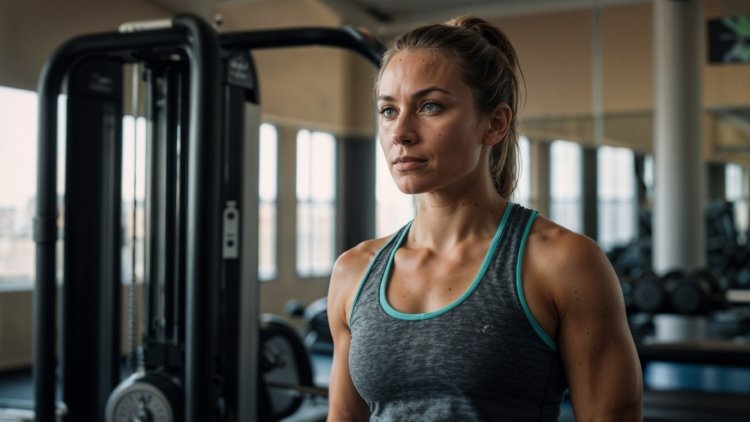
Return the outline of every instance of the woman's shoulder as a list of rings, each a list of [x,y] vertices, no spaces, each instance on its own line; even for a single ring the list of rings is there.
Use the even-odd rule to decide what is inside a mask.
[[[348,313],[355,293],[370,264],[390,237],[383,237],[364,241],[340,255],[334,265],[329,286],[328,297],[329,318],[339,321],[348,321]]]
[[[378,253],[391,237],[382,237],[364,241],[341,254],[337,259],[334,265],[329,290],[342,291],[347,292],[356,289],[370,264]]]
[[[559,274],[566,271],[579,271],[603,259],[606,261],[606,256],[595,241],[589,237],[575,232],[564,227],[543,216],[539,216],[532,227],[527,243],[527,253],[532,262],[543,263],[542,268],[546,269],[553,274]]]
[[[546,297],[555,309],[555,313],[560,319],[573,308],[585,313],[606,298],[616,297],[619,287],[616,276],[608,259],[597,243],[590,238],[572,231],[540,216],[533,226],[528,240],[527,247],[525,270],[530,282]]]
[[[355,273],[362,272],[367,268],[372,260],[391,237],[381,237],[364,241],[352,248],[346,251],[339,256],[334,265],[333,274],[333,278],[347,278]]]

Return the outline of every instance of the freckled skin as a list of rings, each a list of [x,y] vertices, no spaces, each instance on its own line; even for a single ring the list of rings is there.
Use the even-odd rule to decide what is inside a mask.
[[[472,89],[462,81],[457,66],[451,61],[435,60],[440,57],[435,53],[417,50],[397,53],[386,66],[379,84],[378,110],[392,106],[395,116],[391,118],[380,117],[379,132],[380,143],[395,182],[402,192],[415,193],[439,190],[443,188],[463,189],[479,177],[490,177],[487,162],[489,150],[484,143],[484,137],[488,123],[475,108]],[[408,172],[395,171],[392,162],[395,157],[406,154],[427,158],[427,165],[419,170]],[[428,101],[433,101],[441,107],[440,113],[428,112],[421,108]],[[432,87],[439,87],[441,91],[433,91],[424,96],[414,96],[415,92]]]
[[[589,239],[561,228],[541,217],[533,228],[528,240],[527,253],[524,257],[524,290],[531,311],[544,330],[557,340],[561,357],[567,369],[575,364],[576,371],[567,371],[576,420],[641,420],[642,391],[641,370],[625,316],[624,305],[617,278],[603,252]]]

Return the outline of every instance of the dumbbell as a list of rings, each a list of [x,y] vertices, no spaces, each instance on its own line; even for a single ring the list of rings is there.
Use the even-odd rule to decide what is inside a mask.
[[[707,306],[707,299],[700,285],[692,282],[688,277],[685,271],[679,270],[672,270],[663,275],[663,279],[668,298],[669,310],[676,313],[683,314],[695,314],[704,310]]]
[[[646,273],[633,282],[632,293],[632,299],[633,307],[641,312],[654,313],[672,312],[682,314],[701,314],[722,307],[725,301],[725,296],[718,280],[714,274],[706,269],[700,269],[687,273],[683,270],[675,269],[664,274],[661,278],[652,272]]]
[[[704,268],[695,270],[691,272],[681,279],[674,280],[672,284],[665,280],[667,290],[669,294],[671,307],[674,312],[685,314],[700,314],[723,307],[725,300],[725,295],[717,277],[709,270]]]
[[[709,279],[707,281],[711,287],[712,291],[710,305],[711,309],[726,309],[730,307],[730,303],[728,297],[729,290],[732,289],[731,280],[725,277],[721,276],[715,271],[708,269],[695,271],[697,272],[699,278],[703,271],[707,271]]]
[[[642,274],[632,282],[632,305],[636,310],[649,313],[656,313],[665,311],[668,303],[668,297],[663,280],[653,272],[647,271]]]

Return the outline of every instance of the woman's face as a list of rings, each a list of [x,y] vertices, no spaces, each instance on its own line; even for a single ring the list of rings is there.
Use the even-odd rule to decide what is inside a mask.
[[[390,59],[382,73],[377,91],[378,127],[380,142],[392,176],[402,192],[411,194],[440,191],[453,192],[463,192],[480,178],[489,173],[487,133],[490,126],[489,119],[483,117],[477,108],[472,90],[463,80],[456,64],[445,56],[428,50],[406,50],[397,53]]]

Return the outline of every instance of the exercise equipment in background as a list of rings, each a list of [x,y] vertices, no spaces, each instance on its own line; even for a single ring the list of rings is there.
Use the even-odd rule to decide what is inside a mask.
[[[647,272],[638,278],[623,277],[620,281],[630,309],[650,313],[661,313],[672,312],[680,314],[692,315],[705,314],[711,311],[728,308],[728,302],[725,294],[726,290],[722,287],[718,278],[710,271],[704,268],[688,272],[677,269],[670,271],[659,277],[653,272]]]
[[[318,387],[314,383],[313,370],[308,350],[297,331],[291,324],[279,316],[264,313],[260,318],[260,332],[261,340],[260,367],[266,389],[264,399],[270,412],[270,419],[276,422],[297,412],[306,399],[323,398],[328,396],[327,389]],[[311,419],[325,421],[328,412],[310,417]]]
[[[283,384],[277,376],[298,374],[284,389],[321,393],[309,384],[299,349],[278,323],[259,317],[257,268],[259,92],[251,51],[256,49],[316,45],[350,49],[378,66],[382,48],[371,36],[350,28],[298,28],[217,34],[209,25],[193,15],[179,15],[170,20],[123,26],[123,31],[79,36],[59,47],[46,63],[39,85],[39,168],[34,236],[37,247],[36,284],[34,295],[34,411],[36,422],[120,420],[185,421],[273,421],[292,407],[272,391]],[[144,81],[144,115],[148,122],[145,179],[144,265],[142,294],[132,285],[132,295],[143,295],[144,310],[141,341],[131,341],[129,374],[121,380],[122,250],[122,160],[123,80],[130,70],[135,86]],[[58,225],[57,155],[58,143],[58,94],[66,92],[64,231]],[[62,233],[61,329],[58,338],[56,329],[58,233]],[[138,107],[140,96],[134,94],[134,107]],[[58,367],[56,343],[61,345]]]
[[[311,354],[333,355],[333,341],[327,314],[327,297],[322,297],[305,306],[295,300],[288,301],[285,307],[288,315],[296,318],[300,318],[304,321],[305,325],[303,332],[304,344]]]
[[[734,216],[734,204],[730,202],[715,201],[706,205],[705,211],[706,231],[706,269],[710,271],[718,278],[723,289],[750,289],[750,243],[740,243],[740,234],[736,227]],[[639,215],[639,236],[627,243],[614,247],[606,253],[618,275],[635,279],[643,277],[652,270],[652,260],[651,215],[650,210],[643,210]]]

